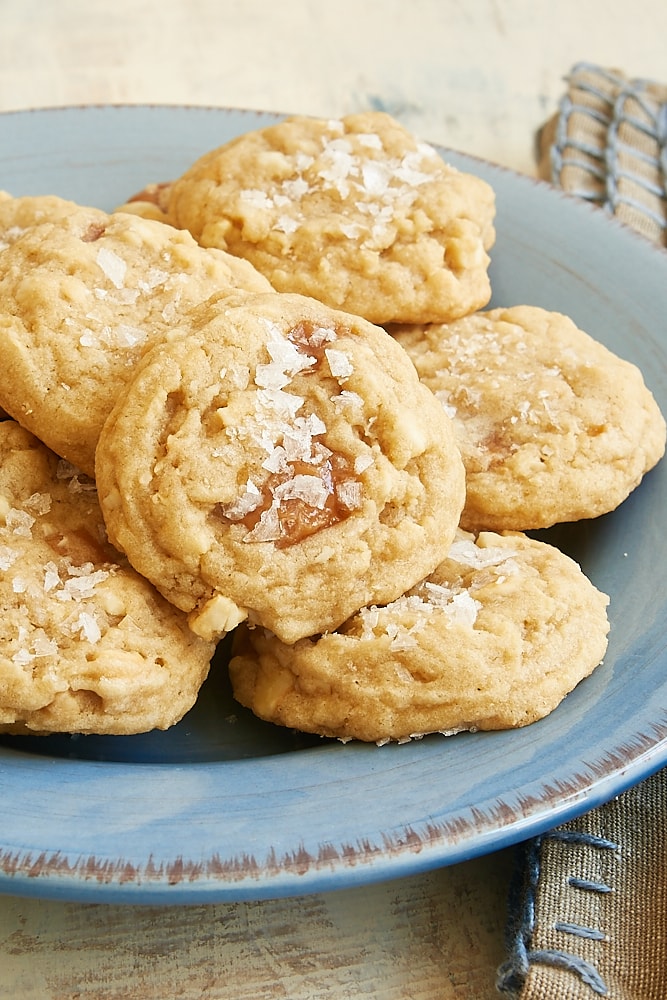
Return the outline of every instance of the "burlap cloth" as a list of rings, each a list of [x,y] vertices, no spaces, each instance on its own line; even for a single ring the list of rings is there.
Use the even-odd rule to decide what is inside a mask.
[[[498,991],[521,1000],[667,1000],[667,770],[662,770],[612,801],[517,848],[517,867],[509,905],[508,960],[499,971]],[[558,112],[538,134],[538,171],[543,178],[597,204],[660,245],[667,245],[667,87],[651,81],[629,79],[621,72],[579,63],[572,69]]]

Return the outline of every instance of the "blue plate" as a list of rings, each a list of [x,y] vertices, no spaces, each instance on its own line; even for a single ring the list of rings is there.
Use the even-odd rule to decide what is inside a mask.
[[[545,720],[519,731],[435,736],[404,745],[373,746],[312,739],[259,722],[232,702],[223,667],[214,671],[193,711],[171,731],[127,738],[61,737],[4,739],[0,745],[0,892],[87,901],[183,903],[265,898],[339,888],[454,863],[524,839],[603,802],[660,767],[667,759],[667,537],[665,519],[667,464],[662,463],[617,511],[594,521],[555,528],[543,534],[577,559],[596,585],[610,595],[611,636],[606,661]],[[497,239],[491,271],[495,305],[533,304],[568,313],[583,329],[641,367],[663,410],[667,411],[667,255],[589,206],[507,170],[450,151],[443,153],[454,165],[487,178],[498,195]],[[240,133],[273,122],[277,116],[232,110],[157,106],[76,108],[0,114],[0,186],[15,195],[50,193],[111,209],[148,183],[177,177],[198,155]]]

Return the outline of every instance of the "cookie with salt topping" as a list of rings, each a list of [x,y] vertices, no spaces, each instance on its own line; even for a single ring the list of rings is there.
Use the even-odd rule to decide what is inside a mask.
[[[665,453],[665,421],[637,366],[617,356],[576,326],[570,317],[530,305],[481,312],[448,325],[413,326],[394,329],[394,335],[409,354],[423,382],[434,392],[452,419],[466,470],[467,497],[461,525],[470,529],[525,530],[602,515],[618,506]]]
[[[219,637],[243,620],[270,628],[287,642],[335,627],[365,603],[392,600],[438,565],[456,530],[464,498],[464,472],[449,420],[431,392],[423,386],[403,349],[382,329],[301,295],[273,293],[208,303],[201,325],[150,350],[141,360],[103,428],[97,451],[96,476],[103,513],[112,540],[170,601],[188,612],[192,629],[208,638]]]
[[[359,314],[373,323],[446,321],[484,307],[489,300],[488,251],[494,240],[494,193],[487,183],[446,163],[432,146],[417,139],[392,117],[379,111],[330,120],[296,116],[263,129],[249,132],[204,155],[170,186],[168,209],[169,221],[190,231],[202,245],[218,247],[251,261],[276,289],[310,295],[335,308]]]
[[[211,295],[227,290],[270,291],[270,284],[246,262],[219,251],[202,250],[189,234],[159,223],[120,213],[114,215],[51,197],[43,208],[49,220],[24,226],[0,255],[0,364],[4,373],[0,385],[0,406],[57,453],[87,473],[93,474],[96,439],[119,389],[146,345],[173,327],[186,324],[190,313]],[[17,226],[21,217],[35,216],[34,204],[11,208]],[[0,215],[7,202],[0,202]]]
[[[477,536],[460,531],[443,563],[427,578],[391,604],[363,608],[334,632],[286,645],[267,630],[238,628],[229,667],[235,698],[264,720],[324,736],[373,742],[403,741],[430,733],[454,734],[458,731],[523,727],[551,713],[573,688],[600,664],[608,641],[607,597],[595,588],[576,563],[557,549],[520,533],[481,533]]]
[[[0,422],[0,600],[3,608],[0,629],[0,731],[13,733],[50,732],[129,734],[170,727],[192,707],[207,673],[214,646],[191,633],[184,615],[163,599],[108,543],[94,486],[14,421]]]

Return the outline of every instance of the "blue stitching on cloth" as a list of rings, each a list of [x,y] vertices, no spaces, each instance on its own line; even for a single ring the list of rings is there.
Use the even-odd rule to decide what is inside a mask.
[[[579,189],[570,192],[598,205],[613,215],[623,206],[633,209],[658,226],[663,233],[667,233],[667,104],[656,104],[645,91],[649,81],[639,79],[630,81],[590,64],[581,62],[575,65],[567,80],[572,81],[581,73],[587,73],[619,88],[615,99],[589,79],[576,80],[577,88],[584,93],[593,94],[601,102],[602,108],[588,108],[573,101],[567,93],[561,98],[555,138],[550,153],[552,181],[557,185],[564,167],[577,167],[599,185],[596,190]],[[601,149],[588,142],[568,136],[568,122],[575,113],[586,115],[607,130],[606,144]],[[655,155],[644,153],[621,141],[618,132],[625,123],[655,141],[657,148]],[[652,167],[659,178],[657,184],[632,169],[621,169],[618,161],[619,151],[633,154],[636,160]],[[630,181],[640,190],[662,201],[665,210],[662,214],[632,195],[621,192],[619,183],[622,179]],[[640,118],[627,110],[628,101],[634,101],[646,118]]]
[[[604,851],[618,851],[618,845],[613,841],[582,831],[556,829],[546,834],[528,841],[516,848],[516,863],[509,894],[509,916],[506,935],[508,958],[499,969],[496,984],[498,990],[519,1000],[520,994],[531,966],[538,964],[564,969],[577,975],[596,995],[605,996],[609,993],[606,984],[594,966],[572,953],[557,949],[531,949],[530,945],[535,926],[535,898],[541,872],[541,851],[544,840],[555,840],[573,846],[587,846]],[[560,922],[554,924],[554,929],[581,938],[604,941],[607,936],[601,931],[576,924]],[[613,890],[604,883],[570,877],[567,882],[574,888],[606,894]]]
[[[608,134],[607,153],[608,182],[607,187],[607,203],[612,212],[616,212],[619,206],[624,204],[635,209],[654,221],[664,231],[667,227],[667,220],[634,198],[620,193],[618,182],[624,178],[632,181],[639,188],[664,200],[667,194],[665,187],[664,155],[665,150],[659,134],[659,121],[664,113],[664,105],[659,105],[657,109],[649,104],[644,91],[646,81],[636,81],[621,88],[614,106],[614,111]],[[655,140],[658,150],[655,156],[640,152],[619,139],[620,130],[624,123]],[[619,152],[624,151],[632,153],[636,159],[652,166],[662,178],[662,183],[657,187],[637,172],[630,170],[621,170],[618,162]],[[644,113],[648,122],[625,110],[629,99],[634,100]],[[664,207],[667,213],[667,201]]]
[[[554,929],[561,932],[570,934],[579,937],[587,939],[604,941],[608,938],[602,931],[577,924],[565,922],[555,922]]]
[[[586,891],[599,892],[597,893],[606,894],[612,892],[612,888],[605,884],[575,877],[570,877],[568,880],[568,884],[574,888]]]

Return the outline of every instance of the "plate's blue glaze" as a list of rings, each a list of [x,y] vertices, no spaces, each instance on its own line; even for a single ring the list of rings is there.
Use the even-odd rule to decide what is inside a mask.
[[[611,595],[611,637],[605,664],[577,688],[550,717],[521,731],[430,738],[400,746],[378,747],[313,740],[260,723],[232,703],[222,669],[215,670],[195,708],[173,731],[129,738],[5,739],[0,746],[0,891],[81,900],[178,903],[257,898],[331,889],[456,862],[525,838],[603,802],[667,762],[667,536],[665,532],[667,464],[661,464],[619,510],[596,521],[552,529],[544,535],[579,560],[596,585]],[[664,412],[667,407],[667,255],[595,210],[547,187],[483,162],[447,152],[449,161],[488,179],[497,191],[498,236],[492,263],[493,305],[536,304],[568,313],[582,328],[641,367]],[[15,195],[53,193],[110,209],[149,182],[173,178],[202,153],[240,132],[274,121],[274,115],[213,109],[157,107],[91,107],[0,114],[0,186]]]

